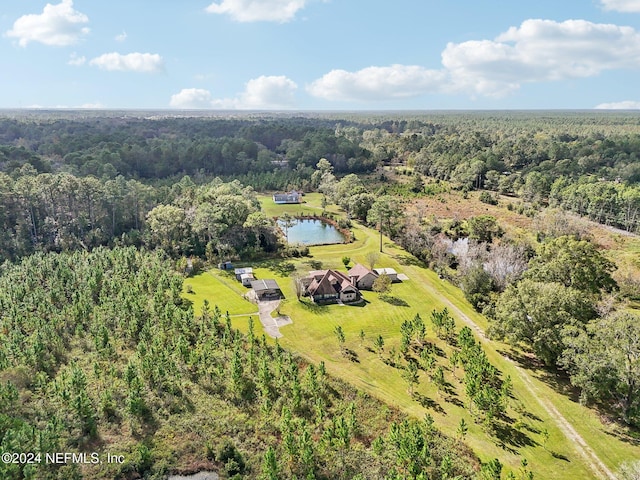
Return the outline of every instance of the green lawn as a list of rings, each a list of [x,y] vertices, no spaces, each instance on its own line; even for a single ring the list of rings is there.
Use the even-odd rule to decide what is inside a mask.
[[[291,276],[282,270],[282,266],[290,262],[300,275],[312,269],[311,262],[321,262],[321,268],[345,269],[340,258],[348,255],[354,263],[364,263],[367,253],[379,250],[379,237],[377,232],[356,224],[353,229],[356,239],[353,243],[310,248],[310,258],[253,264],[257,278],[273,278],[278,282],[286,297],[280,311],[293,319],[293,324],[280,329],[284,336],[279,343],[313,362],[325,361],[329,372],[374,396],[399,407],[418,418],[429,412],[444,432],[454,437],[460,419],[464,418],[470,427],[466,441],[484,461],[496,457],[516,471],[524,458],[539,479],[570,478],[583,479],[596,478],[570,442],[525,385],[515,365],[505,359],[500,352],[508,351],[509,347],[496,342],[487,342],[483,344],[490,361],[505,375],[510,375],[513,381],[515,398],[507,414],[520,428],[511,431],[503,444],[473,421],[465,407],[467,401],[463,386],[450,369],[447,357],[451,347],[436,339],[428,321],[431,310],[449,306],[460,327],[464,326],[456,309],[468,316],[484,330],[488,321],[472,309],[459,289],[439,279],[435,273],[422,267],[413,257],[384,238],[384,252],[376,266],[393,268],[409,277],[409,281],[393,284],[390,295],[396,299],[391,303],[381,300],[374,292],[364,292],[364,306],[318,305],[297,301]],[[446,380],[451,384],[451,395],[441,395],[430,382],[426,373],[421,371],[419,384],[414,390],[420,395],[421,403],[410,396],[398,369],[388,366],[373,349],[373,339],[381,334],[385,340],[384,357],[389,357],[389,350],[399,345],[401,322],[411,318],[419,312],[428,327],[429,339],[436,342],[445,355],[437,360],[445,369]],[[529,371],[532,384],[539,395],[549,400],[585,439],[589,445],[609,468],[615,471],[621,462],[639,457],[638,447],[619,438],[614,426],[604,426],[593,411],[582,406],[553,386],[554,376],[541,371]],[[238,295],[246,289],[227,274],[215,271],[188,279],[184,284],[191,284],[195,294],[186,296],[199,306],[204,298],[232,315],[254,313],[256,308]],[[340,324],[346,336],[345,346],[353,353],[351,360],[342,355],[333,329]],[[269,215],[276,215],[289,206],[269,205],[270,198],[261,198]],[[240,329],[246,330],[246,317],[235,317],[232,322]],[[546,429],[550,435],[545,443],[542,432]],[[361,330],[366,334],[363,342],[358,338]],[[301,208],[313,209],[313,203]],[[320,201],[320,196],[306,199]],[[257,332],[262,329],[257,321]],[[457,377],[463,375],[458,368]]]
[[[257,306],[242,297],[249,289],[243,286],[235,280],[234,272],[225,272],[218,270],[212,270],[186,279],[183,285],[183,297],[193,302],[195,314],[199,316],[205,298],[213,308],[214,305],[218,306],[223,313],[228,311],[230,315],[236,315],[249,314],[257,312]],[[187,293],[189,287],[192,289],[193,293]]]
[[[308,193],[303,196],[303,203],[299,204],[275,204],[270,195],[259,195],[258,198],[260,202],[262,210],[266,215],[273,217],[279,216],[286,212],[294,216],[299,215],[308,215],[319,214],[323,211],[321,204],[322,194],[318,193]],[[336,205],[328,205],[325,211],[335,214],[340,214]]]

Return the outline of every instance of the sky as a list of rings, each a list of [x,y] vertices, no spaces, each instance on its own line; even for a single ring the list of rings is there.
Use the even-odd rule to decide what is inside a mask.
[[[254,110],[369,110],[588,109],[599,108],[640,109],[640,0],[311,0],[104,0],[2,0],[0,11],[0,108],[185,109]]]

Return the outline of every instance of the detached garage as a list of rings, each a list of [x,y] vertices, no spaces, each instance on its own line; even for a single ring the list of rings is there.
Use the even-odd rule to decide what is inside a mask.
[[[378,268],[374,269],[374,271],[378,276],[383,275],[387,275],[393,283],[394,282],[398,282],[398,275],[395,269],[391,268]]]
[[[274,300],[279,299],[284,297],[280,288],[275,280],[271,279],[265,280],[255,280],[251,282],[251,287],[254,291],[258,300]]]

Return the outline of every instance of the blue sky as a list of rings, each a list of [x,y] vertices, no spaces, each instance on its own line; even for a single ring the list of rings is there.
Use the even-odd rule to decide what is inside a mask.
[[[185,1],[97,0],[3,0],[0,12],[0,108],[72,108],[310,110],[461,109],[551,109],[640,108],[640,0],[539,0],[530,3],[511,0],[366,0],[191,0]]]

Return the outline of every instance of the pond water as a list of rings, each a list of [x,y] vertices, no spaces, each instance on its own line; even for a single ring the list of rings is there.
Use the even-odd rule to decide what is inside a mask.
[[[288,232],[286,230],[283,222],[279,220],[278,223],[283,232],[287,233],[289,244],[298,244],[311,245],[344,243],[345,239],[344,235],[338,231],[335,227],[318,219],[296,219],[296,224],[288,228]]]

